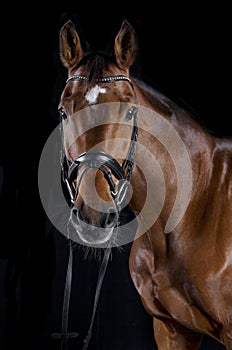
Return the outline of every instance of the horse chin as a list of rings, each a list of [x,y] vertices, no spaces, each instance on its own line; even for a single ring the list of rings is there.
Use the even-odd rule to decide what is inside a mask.
[[[79,238],[82,244],[84,244],[92,246],[96,246],[103,245],[110,241],[112,237],[114,231],[114,227],[108,228],[101,228],[94,225],[84,223],[84,222],[77,223],[72,221],[72,224],[75,230],[75,231]]]

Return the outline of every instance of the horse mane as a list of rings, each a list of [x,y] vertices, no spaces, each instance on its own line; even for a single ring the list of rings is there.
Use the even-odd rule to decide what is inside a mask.
[[[171,105],[172,101],[166,96],[151,86],[147,84],[143,81],[137,78],[134,78],[135,81],[143,94],[148,100],[158,111],[167,116],[173,115],[174,111]]]
[[[191,106],[183,99],[179,97],[173,96],[169,96],[168,93],[163,93],[158,89],[154,87],[150,84],[148,84],[143,80],[139,79],[135,77],[134,79],[139,87],[143,94],[157,110],[159,113],[159,111],[166,116],[170,116],[171,114],[175,114],[175,107],[181,108],[184,112],[188,114],[189,117],[195,121],[202,127],[204,131],[213,136],[219,138],[226,138],[220,133],[210,129],[206,124],[204,120],[195,109]],[[231,139],[231,137],[226,137],[227,138]]]
[[[85,64],[86,66],[86,70],[87,78],[90,83],[93,82],[100,77],[102,77],[104,69],[105,70],[107,70],[108,66],[109,63],[112,62],[112,56],[109,54],[105,53],[98,51],[100,52],[91,52],[89,53],[81,60],[80,65]]]

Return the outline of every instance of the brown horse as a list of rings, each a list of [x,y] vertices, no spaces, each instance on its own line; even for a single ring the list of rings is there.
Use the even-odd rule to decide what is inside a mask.
[[[68,78],[61,97],[59,107],[64,133],[65,154],[67,162],[67,176],[65,180],[70,198],[72,215],[71,220],[79,241],[91,246],[121,245],[133,240],[129,263],[131,277],[145,308],[154,319],[154,336],[159,350],[178,349],[199,349],[203,335],[211,336],[223,344],[227,350],[232,350],[232,140],[211,135],[178,104],[131,76],[130,72],[137,50],[136,37],[133,27],[125,20],[115,38],[113,53],[92,52],[84,53],[80,39],[73,23],[69,20],[62,28],[60,34],[60,59],[68,71]],[[115,233],[119,227],[120,213],[125,201],[134,212],[138,221],[136,236],[117,241]]]

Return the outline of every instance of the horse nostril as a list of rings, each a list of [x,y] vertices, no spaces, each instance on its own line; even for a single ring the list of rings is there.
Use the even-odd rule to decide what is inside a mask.
[[[78,210],[75,208],[72,209],[72,214],[75,216],[79,215],[78,214]]]
[[[109,210],[109,211],[105,213],[102,213],[102,214],[100,218],[100,226],[103,228],[110,228],[114,227],[117,221],[118,213],[110,209]]]

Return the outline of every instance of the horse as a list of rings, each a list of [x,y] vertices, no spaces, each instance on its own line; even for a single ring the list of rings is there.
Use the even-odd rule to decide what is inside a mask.
[[[64,150],[64,162],[62,168],[63,189],[70,206],[70,237],[88,247],[110,249],[114,246],[120,247],[127,243],[132,242],[128,264],[132,281],[140,297],[142,304],[153,320],[154,340],[159,350],[196,350],[200,348],[204,335],[214,338],[228,350],[232,348],[232,139],[212,134],[194,118],[188,110],[169,97],[132,75],[131,68],[135,60],[138,46],[134,27],[125,19],[115,37],[112,52],[93,51],[85,52],[80,37],[72,20],[68,20],[62,27],[59,34],[59,58],[67,71],[68,77],[60,97],[58,109],[63,130]]]

